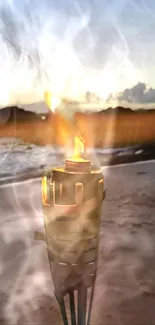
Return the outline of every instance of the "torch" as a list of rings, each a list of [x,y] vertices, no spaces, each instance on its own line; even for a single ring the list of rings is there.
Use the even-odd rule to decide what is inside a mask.
[[[44,174],[42,178],[42,202],[45,230],[45,241],[47,245],[48,254],[55,295],[60,307],[64,325],[68,325],[67,309],[65,303],[69,301],[70,307],[71,325],[90,325],[90,320],[97,268],[99,241],[99,236],[102,202],[105,197],[104,182],[104,178],[100,170],[91,168],[91,161],[83,158],[84,144],[80,137],[75,137],[74,156],[70,159],[66,159],[64,166],[53,168]]]

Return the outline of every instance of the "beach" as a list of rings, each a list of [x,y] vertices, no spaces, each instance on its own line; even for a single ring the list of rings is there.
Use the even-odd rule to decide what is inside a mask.
[[[105,184],[107,195],[103,203],[100,241],[99,262],[91,321],[91,325],[146,325],[155,324],[155,203],[155,161],[113,166],[102,169],[105,177]],[[53,325],[62,324],[59,308],[55,300],[45,244],[34,240],[34,230],[43,230],[43,219],[41,201],[41,179],[33,179],[22,182],[0,186],[0,249],[1,253],[0,270],[0,316],[1,324],[21,325],[40,324]]]

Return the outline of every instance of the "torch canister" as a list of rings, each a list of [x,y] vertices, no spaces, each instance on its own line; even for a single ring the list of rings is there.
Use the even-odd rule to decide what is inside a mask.
[[[102,203],[105,197],[104,182],[104,178],[100,170],[91,169],[91,164],[89,160],[80,159],[75,160],[71,159],[66,159],[64,167],[59,167],[51,169],[42,179],[42,202],[44,218],[45,232],[45,239],[47,246],[49,260],[56,297],[60,306],[64,324],[68,324],[68,320],[65,305],[64,297],[68,294],[69,296],[71,316],[71,325],[84,325],[90,323],[90,315],[92,304],[97,267],[99,242],[99,235],[101,219],[101,213]],[[89,305],[88,304],[87,292],[90,287],[91,291]],[[77,296],[77,303],[75,300],[75,291]],[[76,303],[77,305],[77,313],[76,310]]]

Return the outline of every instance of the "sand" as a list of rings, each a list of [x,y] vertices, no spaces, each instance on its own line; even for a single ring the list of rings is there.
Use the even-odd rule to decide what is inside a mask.
[[[114,166],[104,170],[107,197],[103,205],[100,244],[99,262],[91,323],[93,325],[146,325],[155,324],[155,162],[147,162],[140,164],[134,164],[122,166]],[[21,183],[5,185],[0,188],[0,252],[1,256],[0,267],[0,316],[1,324],[22,325],[36,324],[55,325],[62,323],[58,305],[54,297],[45,244],[34,240],[34,230],[43,228],[43,221],[41,203],[41,180],[32,180]]]

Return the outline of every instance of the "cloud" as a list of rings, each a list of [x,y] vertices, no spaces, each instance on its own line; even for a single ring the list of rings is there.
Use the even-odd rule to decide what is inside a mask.
[[[132,88],[126,89],[121,93],[118,94],[117,99],[120,100],[128,101],[130,104],[130,102],[133,103],[155,103],[155,89],[151,88],[147,88],[147,85],[144,83],[140,83],[140,82]]]
[[[122,92],[115,94],[110,94],[107,100],[107,104],[108,102],[109,104],[114,102],[118,105],[122,105],[126,106],[127,105],[131,107],[132,108],[145,107],[149,107],[151,108],[155,106],[155,89],[151,88],[150,86],[150,88],[144,83],[140,82],[131,88],[128,88],[126,89]]]

